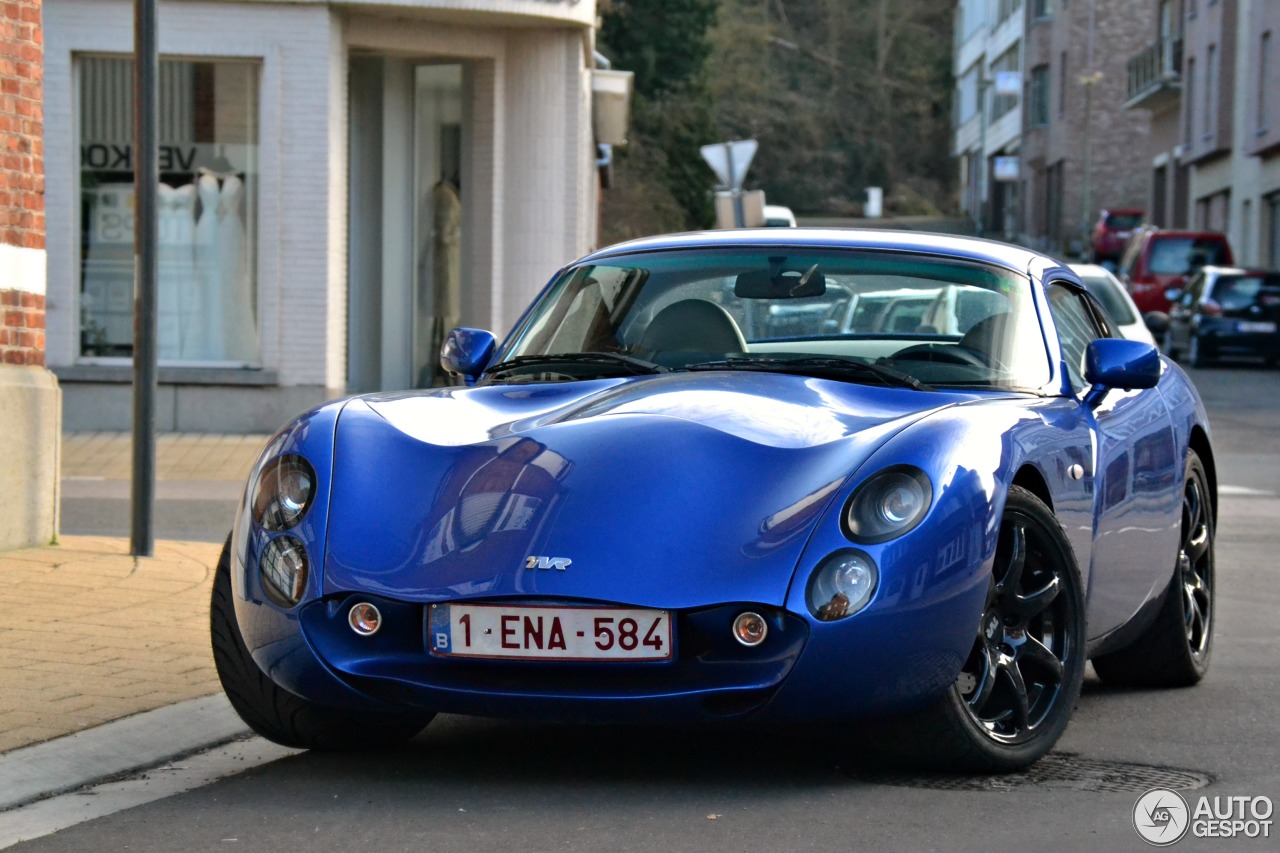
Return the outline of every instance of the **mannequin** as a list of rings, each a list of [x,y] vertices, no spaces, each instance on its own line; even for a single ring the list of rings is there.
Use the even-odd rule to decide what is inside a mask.
[[[194,252],[196,187],[193,183],[176,187],[162,182],[159,187],[158,235],[157,354],[160,359],[190,358],[194,340],[201,337],[202,321],[196,299],[198,295]]]
[[[195,254],[205,335],[198,357],[211,360],[256,362],[259,356],[257,331],[253,313],[252,291],[247,254],[245,250],[245,229],[240,210],[245,190],[243,180],[220,155],[208,166],[199,168],[197,184],[201,211],[195,226]]]

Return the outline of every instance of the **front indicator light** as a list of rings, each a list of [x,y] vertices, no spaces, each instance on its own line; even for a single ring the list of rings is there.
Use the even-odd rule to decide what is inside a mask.
[[[872,559],[859,551],[847,550],[834,553],[826,558],[814,573],[810,582],[807,596],[810,610],[821,621],[833,621],[850,616],[862,609],[869,602],[878,582],[878,572]]]
[[[361,602],[354,605],[349,612],[348,620],[350,626],[355,633],[364,636],[374,635],[381,628],[381,614],[376,606],[367,602]]]
[[[263,550],[259,563],[263,591],[270,600],[283,607],[293,607],[300,601],[305,590],[308,572],[308,563],[305,548],[302,542],[293,536],[281,536],[270,541]]]
[[[747,647],[755,647],[764,642],[768,633],[768,625],[766,621],[760,614],[750,611],[740,614],[733,623],[733,635],[740,644]]]

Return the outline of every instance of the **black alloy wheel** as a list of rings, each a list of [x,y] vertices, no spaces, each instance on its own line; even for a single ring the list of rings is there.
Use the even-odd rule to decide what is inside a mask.
[[[1187,476],[1184,488],[1180,541],[1177,567],[1182,589],[1183,617],[1188,649],[1193,660],[1202,668],[1206,661],[1212,636],[1213,584],[1211,508],[1203,476]]]
[[[1214,540],[1215,523],[1211,487],[1201,459],[1194,451],[1188,451],[1182,497],[1178,553],[1168,587],[1152,623],[1129,645],[1093,659],[1094,670],[1105,682],[1124,686],[1175,687],[1194,685],[1207,673],[1212,646],[1215,575]]]
[[[1083,653],[1082,639],[1073,628],[1078,619],[1079,602],[1062,593],[1069,567],[1055,556],[1034,521],[1014,511],[1006,513],[1000,532],[991,585],[977,640],[956,685],[971,719],[991,740],[1006,744],[1025,743],[1034,738],[1052,714],[1063,695],[1066,672]]]
[[[1051,509],[1030,491],[1013,485],[1006,499],[984,608],[977,622],[975,642],[952,687],[932,704],[916,712],[880,721],[859,742],[865,752],[900,765],[903,761],[933,769],[971,773],[999,773],[1023,770],[1050,751],[1065,730],[1081,690],[1085,661],[1085,609],[1083,589],[1072,547]]]

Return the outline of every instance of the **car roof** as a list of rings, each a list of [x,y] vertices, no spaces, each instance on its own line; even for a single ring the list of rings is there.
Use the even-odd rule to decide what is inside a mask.
[[[595,261],[622,254],[675,249],[741,247],[745,248],[768,247],[803,249],[818,248],[836,248],[904,251],[967,259],[1004,267],[1023,274],[1037,261],[1054,266],[1061,265],[1050,257],[1021,247],[986,239],[928,232],[894,230],[799,227],[787,229],[768,228],[723,230],[667,234],[633,240],[607,247],[585,256],[580,262]]]
[[[1097,264],[1068,264],[1069,268],[1079,276],[1084,277],[1108,278],[1109,276],[1114,278],[1114,274],[1106,268]]]

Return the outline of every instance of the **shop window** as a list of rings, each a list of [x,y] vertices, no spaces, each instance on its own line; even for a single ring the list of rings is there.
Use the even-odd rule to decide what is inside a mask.
[[[252,61],[160,60],[157,351],[162,362],[234,365],[260,364],[256,269],[260,66]],[[78,62],[80,96],[81,234],[81,357],[131,357],[133,349],[133,212],[134,208],[132,59],[112,57],[81,57]]]

